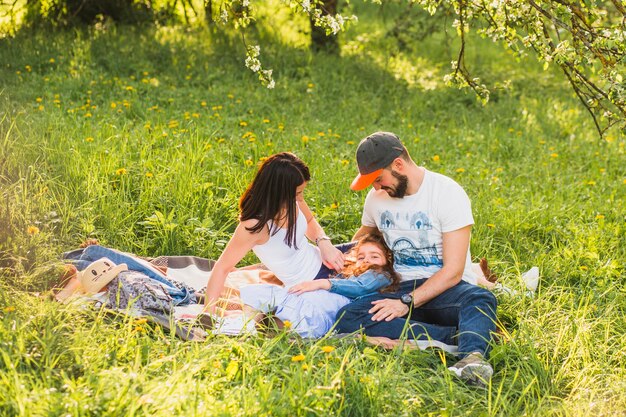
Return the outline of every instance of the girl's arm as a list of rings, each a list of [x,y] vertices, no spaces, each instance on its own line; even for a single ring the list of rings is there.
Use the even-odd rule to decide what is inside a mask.
[[[297,200],[299,208],[305,216],[307,221],[307,229],[305,234],[309,240],[316,243],[320,250],[322,261],[326,266],[337,271],[343,269],[345,260],[344,255],[341,251],[334,247],[322,228],[314,217],[312,212],[303,198],[299,197]]]
[[[355,298],[373,293],[378,290],[389,285],[391,281],[386,275],[370,270],[358,276],[345,279],[328,279],[330,286],[329,291],[335,293],[351,298]]]
[[[291,287],[287,292],[298,295],[306,292],[318,290],[329,290],[331,287],[330,281],[327,279],[316,279],[318,280],[309,281],[300,283]]]
[[[261,243],[268,238],[268,233],[265,229],[259,233],[252,233],[245,229],[256,224],[256,220],[252,219],[240,223],[237,227],[234,233],[226,247],[212,269],[210,278],[208,282],[206,290],[205,311],[214,313],[217,302],[224,287],[224,284],[227,274],[233,270],[238,262],[256,245]]]

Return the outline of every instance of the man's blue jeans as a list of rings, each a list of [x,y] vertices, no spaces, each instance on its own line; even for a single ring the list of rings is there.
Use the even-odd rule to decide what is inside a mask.
[[[497,303],[495,296],[489,291],[463,281],[418,308],[411,309],[410,317],[397,318],[390,321],[372,321],[372,315],[368,312],[373,306],[372,301],[388,298],[398,299],[423,284],[427,280],[402,281],[397,291],[368,296],[356,300],[341,309],[337,315],[337,331],[345,333],[355,332],[362,328],[366,335],[387,337],[393,339],[405,338],[420,340],[434,339],[449,345],[458,345],[458,351],[461,356],[477,351],[487,356],[492,333],[496,328],[495,324]]]

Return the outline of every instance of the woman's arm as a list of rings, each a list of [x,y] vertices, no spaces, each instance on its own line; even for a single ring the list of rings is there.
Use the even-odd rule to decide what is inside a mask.
[[[305,216],[307,223],[307,229],[305,234],[309,240],[315,242],[320,250],[322,261],[326,266],[339,272],[344,266],[344,254],[339,250],[333,246],[331,241],[325,233],[321,226],[314,217],[312,212],[303,198],[298,198],[297,200],[299,208]]]
[[[267,240],[268,234],[267,230],[254,234],[245,229],[256,224],[256,220],[252,219],[240,223],[237,227],[229,242],[219,258],[212,268],[211,275],[207,285],[206,291],[205,310],[213,313],[218,299],[224,287],[224,283],[227,275],[246,254],[256,245],[262,243]]]

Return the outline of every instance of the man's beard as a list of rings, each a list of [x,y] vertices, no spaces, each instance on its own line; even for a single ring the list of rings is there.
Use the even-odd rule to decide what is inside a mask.
[[[393,170],[391,170],[391,175],[399,181],[393,188],[389,187],[380,187],[386,191],[389,196],[395,198],[402,198],[405,196],[408,186],[408,176],[400,174]]]

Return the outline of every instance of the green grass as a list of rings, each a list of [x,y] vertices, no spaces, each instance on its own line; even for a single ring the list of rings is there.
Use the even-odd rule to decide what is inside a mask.
[[[385,21],[375,19],[378,10],[371,6],[357,9],[361,21],[342,37],[343,57],[313,56],[304,48],[307,39],[291,21],[281,33],[261,19],[251,33],[262,40],[264,65],[275,68],[277,88],[268,92],[243,65],[243,48],[236,35],[193,28],[109,28],[46,33],[21,33],[0,43],[0,415],[426,415],[620,415],[626,411],[625,275],[626,251],[626,138],[615,130],[601,140],[559,72],[544,71],[531,58],[518,63],[498,47],[477,38],[469,52],[469,67],[496,82],[512,79],[509,88],[498,90],[485,108],[470,94],[443,85],[455,42],[438,33],[415,45],[412,55],[398,50],[384,34],[398,10],[385,8]],[[294,151],[308,163],[314,176],[305,197],[335,242],[347,240],[358,227],[364,194],[347,189],[356,171],[353,155],[358,141],[373,130],[393,130],[404,140],[417,163],[455,178],[471,196],[476,223],[472,239],[472,255],[488,258],[507,285],[521,289],[520,274],[535,264],[541,268],[541,285],[535,298],[500,296],[499,317],[509,332],[508,341],[496,344],[491,357],[496,372],[489,390],[476,390],[457,382],[444,369],[453,358],[430,352],[387,352],[356,341],[298,341],[283,333],[274,339],[212,337],[204,344],[184,343],[158,328],[101,312],[60,305],[34,294],[56,275],[59,254],[94,236],[106,245],[142,255],[189,254],[217,259],[236,224],[238,199],[262,157],[281,151]],[[337,347],[332,353],[321,352],[324,345]],[[291,360],[304,353],[305,361]],[[255,262],[251,255],[242,264]]]

